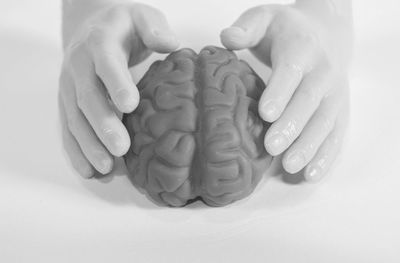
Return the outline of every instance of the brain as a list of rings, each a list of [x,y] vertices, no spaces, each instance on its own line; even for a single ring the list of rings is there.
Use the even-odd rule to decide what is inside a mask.
[[[194,200],[201,200],[211,206],[223,206],[248,196],[254,189],[269,166],[273,158],[264,150],[263,137],[268,126],[259,117],[257,111],[257,103],[265,84],[244,61],[238,60],[233,52],[218,47],[205,47],[198,55],[190,49],[182,49],[170,54],[165,60],[153,63],[138,85],[141,97],[138,108],[132,113],[124,115],[123,122],[131,137],[131,147],[124,157],[130,176],[135,186],[145,191],[152,200],[161,205],[174,206],[182,206]]]

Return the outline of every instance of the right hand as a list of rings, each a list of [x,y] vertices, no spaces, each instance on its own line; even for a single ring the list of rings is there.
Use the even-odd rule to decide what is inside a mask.
[[[117,110],[123,113],[130,113],[137,107],[139,100],[139,92],[132,79],[128,68],[139,63],[149,56],[152,51],[163,53],[168,53],[178,48],[179,44],[164,16],[161,12],[149,6],[136,3],[108,6],[100,10],[85,20],[77,30],[66,48],[60,79],[59,94],[59,105],[64,147],[74,167],[84,178],[91,178],[96,170],[103,174],[109,173],[113,167],[114,160],[113,156],[123,156],[130,147],[130,139],[127,131],[108,99],[110,97]]]

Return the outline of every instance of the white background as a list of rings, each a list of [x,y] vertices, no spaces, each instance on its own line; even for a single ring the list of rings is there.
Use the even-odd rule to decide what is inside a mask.
[[[400,146],[400,54],[399,1],[354,1],[355,26],[356,30],[355,56],[351,78],[352,114],[347,143],[335,167],[326,179],[315,185],[287,183],[288,179],[276,176],[262,182],[251,197],[224,208],[209,208],[199,203],[180,209],[158,208],[131,186],[122,168],[118,168],[112,175],[100,180],[84,180],[74,173],[64,156],[59,135],[56,100],[58,75],[62,54],[60,47],[60,2],[52,0],[24,0],[12,1],[0,0],[0,262],[255,262],[400,262],[400,174],[399,170]],[[205,45],[218,44],[219,31],[230,24],[243,10],[265,1],[252,0],[240,1],[227,5],[228,1],[154,1],[148,1],[164,11],[181,39],[183,45],[198,49]],[[265,69],[245,52],[239,55],[249,60],[259,73],[265,77]],[[146,62],[137,72],[142,72],[150,62]]]

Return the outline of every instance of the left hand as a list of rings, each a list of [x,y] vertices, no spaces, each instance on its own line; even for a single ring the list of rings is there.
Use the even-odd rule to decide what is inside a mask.
[[[344,29],[334,28],[327,23],[321,22],[295,6],[266,5],[250,9],[240,16],[238,20],[230,27],[223,30],[221,34],[221,41],[226,48],[234,50],[249,49],[260,60],[272,69],[272,74],[266,88],[259,101],[259,114],[265,121],[273,123],[265,136],[265,147],[272,156],[283,154],[282,164],[285,170],[290,173],[296,173],[304,169],[304,176],[307,181],[317,181],[328,171],[339,151],[347,125],[349,112],[349,91],[347,75],[348,59],[351,48],[351,40],[342,39]]]

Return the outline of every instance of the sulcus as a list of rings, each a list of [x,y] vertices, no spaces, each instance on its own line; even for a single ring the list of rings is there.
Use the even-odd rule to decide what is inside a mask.
[[[156,61],[138,84],[141,98],[138,108],[132,113],[123,115],[123,122],[131,137],[131,147],[124,157],[131,179],[136,186],[143,190],[158,204],[172,206],[183,206],[192,200],[200,199],[210,206],[224,206],[247,196],[252,192],[271,163],[272,158],[264,149],[263,139],[269,124],[262,121],[258,115],[257,104],[265,85],[253,70],[243,61],[239,60],[233,52],[212,46],[202,49],[199,54],[189,49],[182,49],[172,53],[163,61]]]

